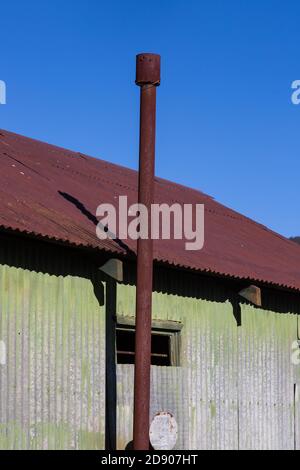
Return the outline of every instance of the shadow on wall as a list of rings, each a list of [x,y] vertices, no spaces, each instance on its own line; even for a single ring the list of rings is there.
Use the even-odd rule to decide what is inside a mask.
[[[182,270],[170,267],[162,264],[154,266],[154,282],[153,289],[157,292],[222,303],[229,301],[232,303],[234,315],[239,326],[241,319],[241,305],[252,305],[252,304],[240,296],[239,292],[253,283],[262,289],[262,307],[252,306],[256,309],[271,311],[279,313],[295,313],[300,314],[300,295],[296,293],[277,289],[255,282],[226,278],[209,274],[204,274],[186,270]],[[129,260],[124,266],[124,283],[130,285],[135,285],[135,264]]]
[[[116,342],[116,324],[117,320],[116,303],[117,290],[116,281],[105,274],[98,271],[98,277],[94,278],[93,281],[94,293],[100,305],[104,305],[104,294],[106,301],[105,305],[106,319],[106,329],[105,333],[106,339],[106,405],[105,446],[106,450],[112,451],[116,449],[116,415],[117,393],[116,385],[117,381],[116,372],[115,346]],[[104,285],[105,287],[105,294],[104,291]]]

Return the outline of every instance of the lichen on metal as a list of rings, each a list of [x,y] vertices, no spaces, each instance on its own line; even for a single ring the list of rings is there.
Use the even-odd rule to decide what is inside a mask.
[[[103,449],[105,437],[105,342],[104,333],[105,323],[104,312],[95,298],[92,283],[87,279],[69,275],[63,276],[50,275],[11,266],[0,265],[0,339],[6,343],[6,365],[0,365],[0,449]]]
[[[163,269],[155,272],[155,291],[153,295],[153,321],[155,325],[180,324],[181,346],[180,367],[151,367],[151,419],[161,410],[171,412],[178,424],[177,449],[290,449],[300,447],[300,406],[297,397],[300,381],[300,366],[294,366],[291,360],[292,346],[299,338],[299,299],[288,294],[274,291],[263,291],[264,307],[258,308],[242,301],[235,304],[231,296],[234,287],[211,279]],[[82,255],[70,256],[64,246],[57,255],[58,247],[41,249],[36,241],[29,244],[10,238],[8,242],[2,239],[0,254],[0,339],[5,345],[5,361],[0,362],[0,449],[103,449],[105,445],[105,313],[107,301],[104,286],[93,275],[103,263],[95,266]],[[117,432],[118,448],[123,449],[132,439],[133,365],[117,365]],[[116,317],[134,320],[135,286],[125,268],[125,283],[117,285]]]
[[[291,361],[291,345],[297,337],[298,319],[297,311],[280,305],[273,311],[240,303],[241,321],[237,321],[232,304],[229,300],[221,303],[216,301],[168,294],[166,287],[163,292],[153,292],[153,318],[157,320],[171,320],[180,322],[183,326],[181,333],[181,367],[151,367],[151,416],[165,408],[178,420],[178,441],[175,449],[291,449],[300,445],[300,421],[299,402],[295,402],[294,385],[300,382],[300,371],[295,369]],[[133,366],[128,365],[118,365],[117,371],[118,389],[118,448],[122,449],[132,438],[131,424],[132,405]],[[117,310],[120,315],[133,316],[134,285],[119,285]],[[176,291],[180,292],[180,282]]]

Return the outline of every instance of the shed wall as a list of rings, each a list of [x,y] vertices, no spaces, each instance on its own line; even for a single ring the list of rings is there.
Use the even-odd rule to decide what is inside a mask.
[[[105,320],[104,307],[100,306],[95,296],[92,282],[87,278],[74,274],[58,274],[70,271],[69,260],[54,258],[48,265],[56,274],[49,274],[38,269],[26,269],[20,265],[26,265],[26,255],[23,251],[23,258],[19,258],[15,263],[18,267],[5,264],[0,265],[0,339],[6,350],[6,358],[0,366],[0,449],[103,449],[105,445]],[[42,255],[40,265],[48,266]]]
[[[0,363],[0,449],[103,449],[105,445],[105,368],[106,332],[105,316],[113,322],[116,315],[134,318],[135,304],[135,292],[134,281],[125,268],[125,282],[117,286],[117,304],[116,309],[114,289],[107,290],[113,298],[105,299],[104,286],[96,274],[100,262],[73,251],[74,257],[65,249],[39,247],[38,243],[25,244],[11,240],[0,245],[0,339],[6,347],[6,361]],[[166,410],[174,414],[180,427],[176,449],[285,449],[300,448],[300,408],[296,390],[300,383],[300,365],[296,367],[291,364],[292,344],[298,339],[299,330],[299,298],[288,294],[269,292],[264,297],[263,308],[259,309],[236,300],[239,285],[227,285],[225,281],[193,275],[175,270],[154,270],[153,319],[175,321],[182,323],[180,367],[152,367],[151,396],[151,418],[157,411]],[[117,433],[118,448],[123,449],[132,438],[133,382],[133,365],[117,365]],[[108,395],[112,407],[114,398],[113,367],[109,368]],[[112,431],[114,427],[113,412],[109,421]],[[110,358],[114,359],[114,341]]]
[[[292,344],[297,338],[297,314],[293,305],[274,305],[274,310],[283,310],[284,312],[261,309],[241,303],[237,305],[229,300],[221,302],[190,296],[183,297],[167,293],[165,288],[153,294],[153,318],[157,320],[171,320],[183,323],[180,367],[152,367],[151,420],[157,411],[170,411],[177,419],[179,432],[176,449],[292,449],[299,444],[299,407],[294,394],[297,372],[291,361]],[[132,438],[133,372],[132,365],[117,365],[117,390],[118,394],[117,421],[118,448],[123,449]],[[121,284],[118,289],[117,314],[124,316],[134,316],[135,287]],[[209,299],[221,297],[219,291],[213,292],[213,287]]]

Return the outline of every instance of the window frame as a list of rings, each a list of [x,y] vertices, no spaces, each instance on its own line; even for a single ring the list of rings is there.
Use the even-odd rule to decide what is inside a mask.
[[[182,323],[173,321],[153,320],[152,323],[151,334],[166,336],[169,338],[169,356],[170,364],[166,366],[155,366],[158,367],[180,367],[181,351],[181,331],[183,327]],[[116,364],[118,364],[117,359],[118,354],[117,347],[117,331],[126,331],[135,332],[135,318],[129,317],[117,316],[116,327],[116,343],[115,350]]]

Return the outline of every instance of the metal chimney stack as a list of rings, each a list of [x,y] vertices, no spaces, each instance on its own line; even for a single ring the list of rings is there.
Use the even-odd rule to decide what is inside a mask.
[[[153,243],[151,237],[151,206],[153,202],[154,192],[155,157],[156,104],[156,88],[160,83],[160,56],[156,54],[143,53],[136,56],[136,83],[140,88],[140,136],[139,159],[139,187],[138,202],[148,208],[148,239],[139,239],[137,247],[137,279],[136,302],[136,326],[135,359],[134,408],[134,414],[133,445],[135,450],[149,450],[150,379],[151,355],[152,294],[153,276]]]

